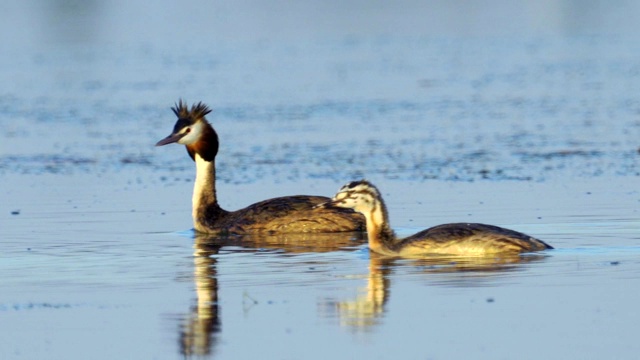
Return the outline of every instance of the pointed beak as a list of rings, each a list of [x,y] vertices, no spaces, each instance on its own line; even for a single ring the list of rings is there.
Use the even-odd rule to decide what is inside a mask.
[[[330,208],[334,206],[335,204],[339,202],[339,200],[336,200],[338,201],[332,199],[332,200],[322,203],[319,204],[314,206],[313,208]]]
[[[174,143],[180,140],[185,134],[172,134],[159,141],[154,145],[157,146],[161,146],[169,144]]]

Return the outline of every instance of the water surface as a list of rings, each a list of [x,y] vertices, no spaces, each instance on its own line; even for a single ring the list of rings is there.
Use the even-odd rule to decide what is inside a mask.
[[[434,359],[452,358],[503,359],[634,358],[640,349],[636,339],[640,282],[640,153],[640,65],[633,4],[508,2],[495,0],[473,7],[463,2],[339,3],[210,4],[190,1],[179,8],[165,2],[152,9],[141,2],[32,2],[8,6],[0,63],[0,242],[0,357],[8,359],[174,359],[179,358],[264,359],[387,358]],[[266,198],[294,194],[332,195],[343,183],[365,177],[381,187],[394,229],[403,236],[440,223],[464,221],[497,224],[539,237],[557,248],[540,254],[480,261],[453,259],[383,259],[369,253],[360,234],[214,238],[193,235],[190,204],[194,165],[180,146],[154,148],[153,144],[171,131],[175,119],[169,107],[180,98],[205,102],[215,109],[209,118],[222,139],[218,160],[218,193],[222,207],[233,210]],[[149,13],[146,22],[138,21],[140,10]]]

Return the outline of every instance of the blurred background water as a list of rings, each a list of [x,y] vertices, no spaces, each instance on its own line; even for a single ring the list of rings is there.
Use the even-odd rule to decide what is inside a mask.
[[[0,4],[4,19],[0,24],[0,242],[0,357],[32,359],[217,357],[222,358],[414,358],[635,358],[639,277],[640,69],[639,3],[628,1],[288,1],[180,1],[31,1]],[[175,120],[169,108],[179,99],[205,102],[215,110],[208,117],[221,137],[218,165],[219,198],[224,208],[236,209],[266,198],[297,193],[331,195],[343,183],[366,176],[383,190],[394,226],[401,235],[444,222],[475,221],[507,226],[540,237],[559,249],[545,255],[485,263],[459,263],[377,259],[370,256],[360,236],[217,239],[195,237],[189,230],[193,164],[178,146],[156,149],[152,144],[169,133]]]

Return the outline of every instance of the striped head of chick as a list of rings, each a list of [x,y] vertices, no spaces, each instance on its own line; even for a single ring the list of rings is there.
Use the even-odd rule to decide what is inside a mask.
[[[337,194],[332,199],[327,205],[345,208],[349,208],[361,213],[369,213],[376,209],[380,201],[380,194],[378,189],[372,184],[365,180],[351,182],[341,187]]]

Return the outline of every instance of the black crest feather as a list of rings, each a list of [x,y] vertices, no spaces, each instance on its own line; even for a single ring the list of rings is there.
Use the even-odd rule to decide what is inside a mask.
[[[353,181],[345,185],[346,187],[350,189],[354,188],[359,185],[365,185],[369,186],[374,187],[373,184],[368,181],[364,179],[357,181]]]
[[[178,118],[183,119],[188,119],[194,121],[197,119],[202,118],[208,114],[212,111],[208,106],[201,102],[196,103],[192,105],[190,110],[188,106],[181,98],[175,105],[172,109],[174,113]]]

